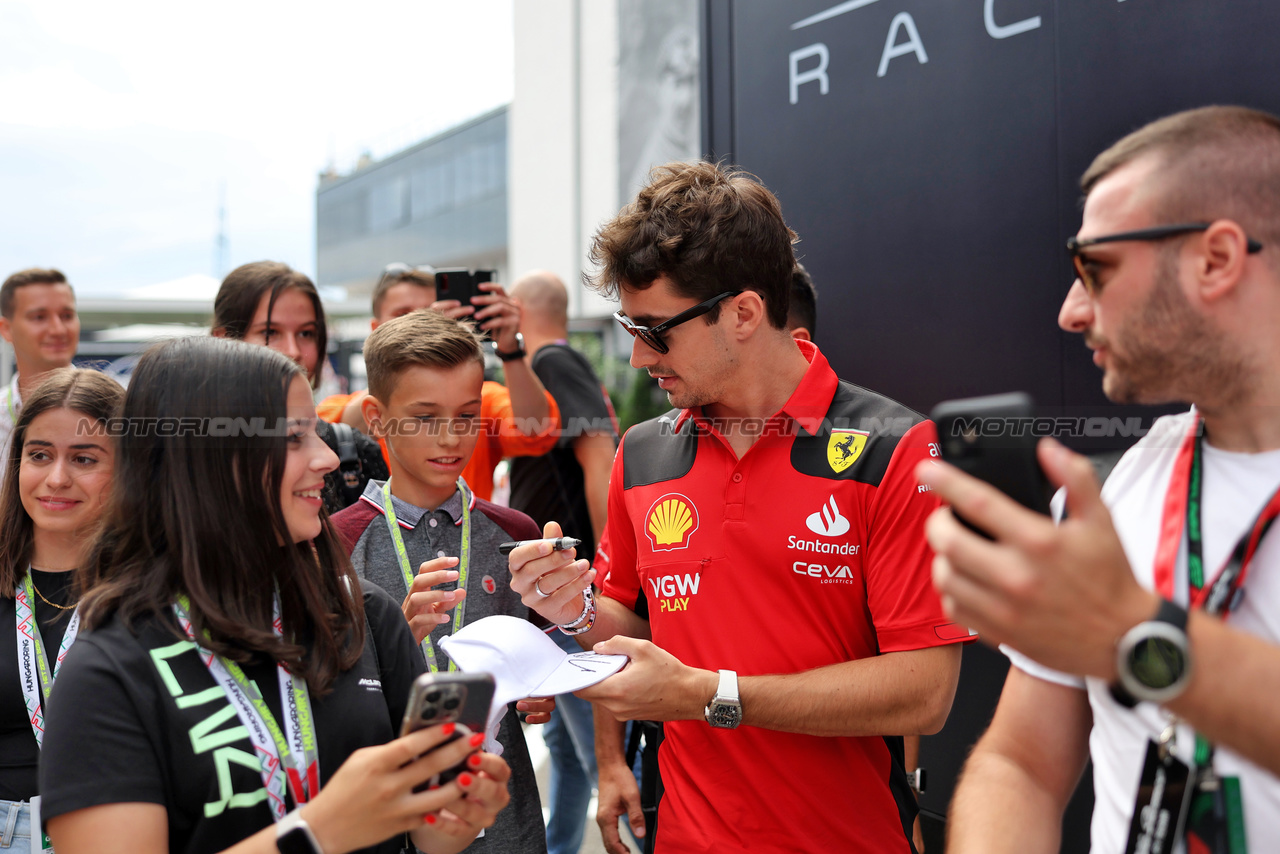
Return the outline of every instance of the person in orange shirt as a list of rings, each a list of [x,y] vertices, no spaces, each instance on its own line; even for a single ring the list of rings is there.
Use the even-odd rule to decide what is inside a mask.
[[[385,321],[427,307],[457,319],[469,318],[492,337],[498,357],[502,360],[507,386],[489,380],[483,383],[481,413],[485,431],[462,475],[478,497],[488,501],[493,494],[493,468],[504,457],[541,455],[553,449],[559,436],[560,418],[558,406],[529,366],[518,331],[521,317],[520,305],[510,298],[499,283],[483,283],[479,286],[487,294],[473,298],[473,304],[465,306],[455,300],[438,300],[433,268],[394,263],[386,266],[372,295],[373,330]],[[346,423],[368,435],[369,430],[360,405],[368,390],[329,396],[317,406],[317,416],[327,421]],[[385,442],[379,439],[384,457],[390,460]]]

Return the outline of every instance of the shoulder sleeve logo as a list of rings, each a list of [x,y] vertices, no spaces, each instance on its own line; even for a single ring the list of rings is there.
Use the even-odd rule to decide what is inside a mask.
[[[688,547],[691,536],[697,530],[699,522],[698,513],[692,502],[683,495],[670,493],[659,498],[651,507],[647,515],[646,533],[655,551],[683,549]]]
[[[850,467],[859,457],[864,450],[869,435],[868,431],[843,430],[833,430],[828,440],[827,449],[827,456],[828,462],[834,472],[838,474]]]

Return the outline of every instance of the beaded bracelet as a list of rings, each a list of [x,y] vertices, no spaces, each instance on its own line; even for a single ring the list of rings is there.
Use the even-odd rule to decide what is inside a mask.
[[[591,587],[583,589],[584,608],[580,615],[570,623],[556,625],[563,634],[571,636],[586,632],[593,628],[597,614]]]

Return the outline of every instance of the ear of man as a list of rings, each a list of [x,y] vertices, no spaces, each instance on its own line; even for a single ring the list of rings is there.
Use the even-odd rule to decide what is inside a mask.
[[[766,307],[762,298],[756,291],[746,290],[732,300],[728,310],[733,312],[733,322],[732,333],[737,340],[744,341],[750,338],[763,326],[769,327]]]
[[[1199,237],[1194,263],[1195,287],[1200,300],[1206,303],[1214,303],[1235,292],[1244,275],[1248,260],[1248,235],[1239,224],[1230,220],[1217,220]]]

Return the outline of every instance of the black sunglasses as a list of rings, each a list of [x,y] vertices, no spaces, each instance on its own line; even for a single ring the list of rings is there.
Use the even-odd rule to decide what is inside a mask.
[[[378,282],[378,287],[389,277],[396,278],[415,273],[427,276],[434,277],[436,273],[435,267],[428,265],[411,266],[403,262],[393,262],[385,265]]]
[[[1180,235],[1207,230],[1213,223],[1207,222],[1175,224],[1113,234],[1094,238],[1079,239],[1074,236],[1067,239],[1066,247],[1070,255],[1077,275],[1089,294],[1096,295],[1101,288],[1091,270],[1087,266],[1089,260],[1081,251],[1097,244],[1130,241],[1157,241]],[[1254,238],[1247,238],[1247,253],[1254,254],[1260,252],[1264,246]]]
[[[739,295],[743,290],[735,290],[721,293],[692,307],[653,327],[638,325],[619,311],[614,313],[614,318],[634,337],[638,337],[658,353],[665,354],[669,352],[669,348],[663,339],[662,335],[677,326],[707,313],[724,300]]]

